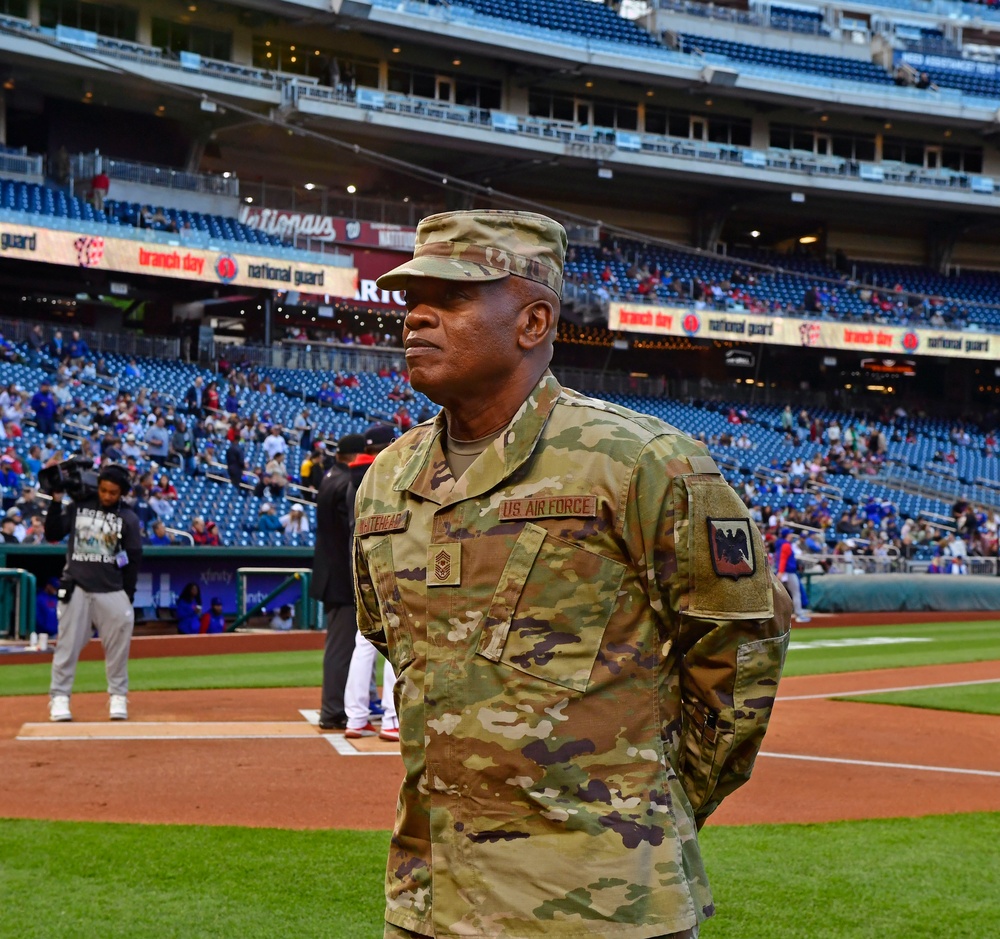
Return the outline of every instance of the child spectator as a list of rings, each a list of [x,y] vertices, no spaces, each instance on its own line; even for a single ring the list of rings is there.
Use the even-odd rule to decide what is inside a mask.
[[[225,631],[225,619],[222,607],[221,599],[217,597],[213,597],[210,602],[210,609],[202,615],[200,623],[200,631],[202,634],[211,633],[221,633]]]

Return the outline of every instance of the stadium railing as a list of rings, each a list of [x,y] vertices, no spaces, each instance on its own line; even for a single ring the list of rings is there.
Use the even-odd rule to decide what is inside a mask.
[[[649,133],[639,133],[532,116],[524,116],[360,87],[354,92],[322,85],[295,87],[293,82],[284,91],[290,102],[305,99],[439,122],[476,127],[502,137],[517,136],[557,142],[566,146],[589,148],[586,154],[606,158],[638,152],[702,162],[738,164],[753,169],[790,172],[802,177],[835,176],[883,186],[960,191],[981,196],[992,196],[998,187],[992,177],[956,172],[948,169],[928,170],[911,164],[869,163],[797,151],[789,151],[772,148],[765,150]]]
[[[27,153],[27,148],[21,148],[20,152],[5,148],[0,148],[0,176],[8,174],[41,178],[44,174],[44,158],[40,155]]]
[[[71,157],[71,173],[74,178],[88,180],[102,171],[111,179],[200,193],[236,197],[240,196],[240,185],[237,177],[185,172],[162,166],[112,158],[96,152],[76,154]]]
[[[130,332],[106,332],[88,329],[71,325],[62,326],[66,338],[71,329],[76,329],[94,352],[109,354],[116,354],[125,356],[178,359],[180,355],[180,339],[161,336],[145,336]],[[27,342],[33,322],[20,319],[0,318],[0,331],[6,339],[19,343]]]

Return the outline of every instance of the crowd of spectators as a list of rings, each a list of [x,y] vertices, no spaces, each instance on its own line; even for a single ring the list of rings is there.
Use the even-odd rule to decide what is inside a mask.
[[[864,284],[833,268],[822,279],[812,280],[803,273],[801,300],[785,301],[766,297],[774,291],[765,289],[774,278],[787,275],[786,271],[736,263],[726,276],[716,278],[682,276],[665,267],[654,257],[634,251],[629,259],[619,246],[611,242],[601,247],[603,268],[597,275],[591,270],[573,270],[576,248],[569,248],[566,281],[586,289],[597,301],[648,302],[689,305],[694,309],[849,320],[879,325],[902,325],[960,329],[977,325],[977,315],[975,305],[941,297],[907,292],[902,283],[879,287]],[[614,271],[626,265],[625,275],[621,277]]]
[[[244,406],[248,391],[276,394],[271,380],[251,366],[220,359],[215,381],[196,376],[180,402],[142,385],[134,392],[124,390],[103,359],[91,351],[79,331],[52,330],[48,336],[40,324],[31,328],[24,352],[0,338],[0,348],[10,348],[9,360],[39,365],[49,370],[36,389],[13,384],[0,389],[0,483],[4,496],[0,535],[6,542],[43,541],[44,500],[40,500],[34,485],[39,469],[73,456],[123,463],[130,473],[133,488],[127,499],[141,521],[145,540],[151,545],[190,544],[211,546],[221,544],[217,521],[195,514],[186,530],[174,527],[185,516],[171,474],[227,476],[232,484],[269,500],[270,506],[259,514],[258,531],[280,532],[290,540],[309,533],[309,519],[299,503],[313,501],[321,477],[333,463],[337,440],[318,428],[313,411],[304,405],[287,427],[273,420],[267,410],[255,411]],[[323,384],[315,407],[351,410],[352,393],[361,386],[357,375],[342,371]],[[403,429],[412,426],[413,420],[405,405],[414,398],[405,372],[388,366],[380,374],[395,381],[388,402],[397,406],[394,422]],[[19,446],[25,421],[31,421],[44,436],[44,445]],[[123,370],[132,387],[144,378],[141,366],[133,357]],[[256,466],[248,465],[247,450],[258,443],[264,459]],[[16,498],[24,478],[23,499]]]
[[[304,405],[288,427],[271,420],[267,411],[248,410],[243,404],[246,390],[269,391],[269,381],[250,366],[220,360],[217,380],[196,377],[179,403],[150,388],[116,392],[103,360],[91,352],[78,332],[55,330],[49,338],[36,326],[25,354],[46,356],[55,366],[36,389],[10,385],[0,390],[0,482],[4,493],[0,535],[5,542],[43,543],[45,501],[35,486],[39,469],[72,455],[122,462],[130,471],[134,487],[128,498],[141,521],[145,539],[151,545],[189,544],[208,546],[221,544],[218,522],[204,514],[195,514],[185,531],[173,526],[188,514],[180,505],[176,477],[210,473],[264,499],[251,526],[295,543],[310,532],[309,514],[303,509],[334,460],[336,441],[317,426],[313,409]],[[949,521],[903,518],[894,503],[870,498],[862,504],[844,505],[824,487],[845,476],[873,476],[882,470],[890,443],[916,443],[916,435],[902,410],[876,423],[860,418],[823,418],[788,405],[775,426],[789,447],[787,459],[754,460],[754,444],[746,429],[755,419],[745,408],[729,407],[726,431],[700,437],[717,454],[733,453],[734,462],[753,469],[735,482],[770,547],[786,528],[801,535],[795,546],[817,570],[871,570],[870,557],[877,562],[924,558],[932,571],[966,572],[969,558],[996,557],[1000,515],[958,500]],[[394,381],[387,402],[398,406],[394,421],[401,431],[429,414],[410,415],[407,406],[414,398],[405,373],[388,366],[378,374]],[[342,372],[322,383],[314,408],[350,407],[351,393],[361,385],[357,376]],[[944,464],[956,462],[956,449],[973,444],[968,428],[956,426],[934,458]],[[44,445],[20,446],[25,421],[32,421],[44,435]],[[996,437],[991,432],[979,438],[985,454],[996,454]],[[133,358],[126,367],[126,375],[141,382],[143,368]],[[85,382],[101,387],[107,377],[105,395],[82,395]],[[259,444],[260,464],[250,467],[246,454],[251,444]],[[73,438],[60,438],[58,431],[71,431]]]
[[[773,457],[767,465],[755,465],[750,454],[754,447],[743,426],[754,421],[745,409],[729,408],[728,421],[734,430],[700,437],[717,455],[732,447],[744,465],[755,466],[755,472],[745,475],[738,488],[770,551],[785,530],[799,536],[792,546],[814,572],[853,573],[888,571],[900,562],[926,559],[929,573],[969,573],[968,557],[997,557],[1000,514],[960,498],[952,504],[951,519],[901,517],[895,502],[870,496],[862,503],[833,508],[840,502],[828,485],[841,475],[866,476],[877,474],[885,462],[889,441],[915,444],[918,440],[912,428],[893,429],[888,437],[882,427],[863,419],[827,422],[803,409],[796,414],[788,404],[780,415],[780,426],[791,454],[785,459]],[[955,446],[967,446],[973,442],[967,428],[956,424],[948,435]],[[991,433],[985,434],[983,448],[993,454],[997,443]],[[953,449],[934,457],[945,463],[956,456]]]

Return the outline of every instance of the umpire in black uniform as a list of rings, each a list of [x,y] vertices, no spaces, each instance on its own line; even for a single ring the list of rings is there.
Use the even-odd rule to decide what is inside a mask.
[[[336,462],[320,482],[317,498],[315,549],[310,595],[324,604],[326,636],[324,653],[320,727],[324,729],[344,729],[347,725],[344,703],[344,692],[354,646],[357,627],[350,549],[353,507],[347,502],[353,491],[349,466],[365,449],[366,442],[364,434],[347,434],[338,442]]]

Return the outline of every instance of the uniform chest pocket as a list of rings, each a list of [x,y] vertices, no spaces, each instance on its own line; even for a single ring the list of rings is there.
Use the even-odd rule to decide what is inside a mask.
[[[626,568],[624,564],[553,536],[541,527],[527,522],[506,563],[485,620],[478,654],[551,683],[577,691],[586,691],[607,624],[615,608]]]

